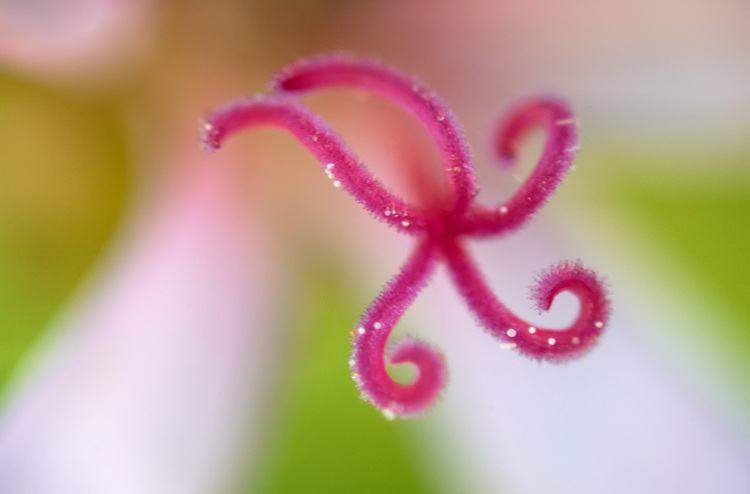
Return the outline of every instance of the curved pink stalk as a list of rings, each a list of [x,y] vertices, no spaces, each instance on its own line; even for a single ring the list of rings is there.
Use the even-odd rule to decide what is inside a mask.
[[[394,278],[368,308],[356,327],[350,334],[352,341],[352,353],[350,364],[352,375],[364,398],[383,412],[385,416],[391,418],[398,416],[404,417],[420,413],[432,404],[443,387],[445,379],[445,372],[441,356],[427,346],[419,342],[408,340],[398,342],[389,352],[389,363],[394,364],[412,363],[417,369],[417,377],[413,383],[405,385],[395,382],[387,372],[385,356],[388,338],[393,328],[427,281],[436,263],[436,246],[428,241],[420,244],[415,252]]]
[[[534,358],[558,362],[582,355],[595,343],[609,317],[610,309],[603,283],[597,277],[595,273],[574,262],[562,262],[555,265],[538,277],[531,294],[540,311],[549,311],[555,296],[564,291],[572,292],[580,302],[579,315],[570,327],[560,330],[539,327],[516,316],[494,296],[475,265],[461,246],[455,240],[444,243],[443,250],[455,284],[471,309],[491,334],[515,348],[521,353]]]
[[[419,120],[435,142],[441,157],[453,202],[447,206],[455,217],[462,215],[478,189],[468,147],[465,141],[463,129],[452,111],[440,97],[416,78],[403,75],[396,70],[373,61],[359,59],[340,54],[319,57],[290,64],[271,80],[274,91],[298,92],[330,86],[350,86],[375,93],[399,106]]]
[[[546,139],[543,151],[534,170],[515,194],[505,203],[493,208],[488,208],[475,204],[464,218],[461,227],[462,232],[477,236],[488,236],[515,230],[528,221],[537,210],[543,206],[549,196],[553,193],[572,163],[579,146],[575,119],[568,105],[562,100],[552,97],[545,97],[526,101],[516,106],[505,119],[501,121],[496,134],[496,151],[503,165],[513,166],[523,139],[534,127],[543,127],[546,133]]]
[[[476,186],[466,143],[455,117],[442,100],[419,82],[382,65],[340,56],[323,57],[291,64],[271,81],[276,94],[236,101],[212,113],[205,122],[203,140],[207,148],[214,151],[230,133],[255,125],[274,125],[288,131],[319,159],[334,185],[344,188],[378,218],[399,229],[421,237],[415,251],[401,270],[374,301],[351,334],[352,338],[351,373],[364,398],[390,417],[409,417],[425,411],[436,399],[446,380],[441,356],[424,344],[407,340],[396,345],[389,354],[389,363],[412,363],[419,373],[412,384],[399,384],[389,376],[386,366],[386,351],[390,332],[416,296],[441,258],[448,264],[453,279],[468,305],[492,334],[530,357],[559,362],[582,354],[594,344],[607,322],[610,310],[604,286],[594,273],[573,262],[558,263],[541,276],[532,294],[540,310],[548,310],[558,292],[570,291],[580,300],[580,312],[575,322],[565,330],[538,328],[516,316],[491,293],[474,263],[460,244],[463,238],[499,235],[520,227],[541,207],[570,167],[578,141],[573,116],[565,102],[549,97],[530,100],[518,106],[498,129],[497,148],[502,159],[513,161],[522,138],[533,126],[545,126],[548,139],[536,167],[519,191],[503,206],[490,210],[472,202]],[[337,135],[319,118],[291,97],[294,92],[341,84],[372,91],[402,106],[424,124],[439,149],[451,192],[443,206],[420,211],[386,190],[358,161]]]
[[[257,126],[275,126],[291,134],[317,158],[326,174],[333,182],[334,187],[341,188],[350,194],[377,218],[407,233],[415,234],[426,231],[428,220],[425,214],[388,190],[363,166],[335,132],[321,119],[298,102],[287,97],[259,95],[252,98],[237,100],[216,110],[206,117],[202,126],[202,141],[205,148],[210,151],[217,150],[228,137],[241,130]]]

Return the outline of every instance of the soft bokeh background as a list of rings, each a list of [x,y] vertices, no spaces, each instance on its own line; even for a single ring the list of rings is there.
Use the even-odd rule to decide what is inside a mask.
[[[267,366],[246,377],[266,386],[251,402],[239,450],[217,486],[251,492],[572,492],[616,492],[622,478],[643,477],[635,484],[653,492],[666,492],[681,474],[700,470],[701,448],[730,450],[731,461],[750,464],[750,301],[748,253],[750,201],[750,4],[742,0],[516,1],[210,1],[112,3],[89,0],[58,2],[0,2],[0,332],[0,384],[10,391],[25,381],[19,366],[56,327],[70,300],[96,302],[80,288],[104,276],[132,233],[184,172],[180,156],[198,155],[197,119],[221,101],[264,90],[264,80],[287,61],[324,51],[345,50],[375,57],[414,73],[444,96],[466,127],[482,186],[481,201],[495,201],[511,192],[518,181],[493,167],[488,148],[490,130],[498,111],[516,97],[549,90],[569,98],[580,117],[583,147],[574,171],[531,227],[517,236],[483,245],[476,251],[500,297],[521,311],[533,273],[561,258],[579,257],[609,279],[616,314],[599,350],[559,372],[583,373],[599,359],[610,359],[612,374],[581,377],[577,393],[556,395],[553,388],[531,388],[514,373],[553,373],[559,368],[522,363],[500,375],[481,368],[461,371],[462,355],[491,350],[498,361],[521,359],[498,349],[476,326],[446,328],[460,303],[438,304],[450,290],[442,270],[400,327],[438,345],[444,352],[453,379],[438,409],[418,420],[390,423],[358,399],[346,367],[349,327],[407,254],[409,243],[375,224],[349,199],[334,193],[305,152],[277,133],[262,130],[231,145],[230,173],[239,205],[275,252],[274,291],[259,302],[272,308],[271,323],[246,328],[272,338]],[[627,424],[602,421],[585,405],[603,389],[620,387],[615,356],[622,340],[640,360],[629,361],[621,373],[653,368],[684,406],[663,412],[699,418],[731,443],[670,443],[672,435],[645,430],[606,434],[593,455],[611,459],[614,473],[596,475],[581,464],[566,465],[594,427],[627,428]],[[314,97],[309,101],[393,187],[409,192],[392,164],[409,152],[430,159],[429,141],[410,120],[386,104],[347,91]],[[535,435],[550,434],[543,424],[518,440],[541,448],[519,449],[506,433],[507,456],[483,455],[460,424],[477,422],[491,432],[529,406],[583,429],[542,444]],[[660,400],[646,387],[642,395],[608,403],[625,417],[657,413],[648,404]],[[715,480],[723,492],[741,492],[750,485],[750,474]],[[490,410],[470,402],[471,390],[495,396],[499,408]],[[644,436],[632,458],[616,438]],[[531,142],[518,177],[527,172],[536,148]],[[647,458],[651,448],[671,458]],[[481,468],[497,468],[501,482]]]

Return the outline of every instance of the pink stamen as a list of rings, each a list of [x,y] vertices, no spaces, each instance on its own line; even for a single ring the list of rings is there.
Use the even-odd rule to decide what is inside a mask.
[[[523,138],[536,127],[542,127],[546,132],[546,139],[543,151],[532,173],[510,200],[499,206],[491,209],[475,204],[464,218],[461,227],[462,232],[475,236],[488,236],[511,232],[526,223],[554,192],[565,174],[570,168],[579,146],[575,120],[569,106],[559,98],[545,97],[527,101],[517,105],[499,125],[496,136],[496,150],[501,161],[506,166],[514,165]]]
[[[420,413],[432,404],[442,389],[445,380],[444,367],[441,356],[424,344],[409,340],[398,342],[390,352],[389,360],[391,364],[411,363],[417,367],[417,376],[414,382],[408,385],[399,384],[392,379],[386,369],[385,353],[390,333],[402,315],[414,300],[432,272],[437,260],[436,245],[428,240],[419,245],[416,251],[396,276],[373,302],[350,335],[352,342],[352,374],[365,400],[372,403],[389,417],[396,416],[406,417]]]
[[[335,132],[322,119],[291,97],[258,95],[253,97],[237,100],[219,108],[205,118],[201,128],[203,145],[209,151],[216,151],[227,138],[241,130],[258,126],[274,126],[291,134],[319,160],[324,171],[336,187],[340,187],[351,195],[377,218],[402,231],[414,235],[426,232],[428,219],[424,213],[390,192],[363,166]]]
[[[557,362],[580,356],[592,347],[609,321],[610,306],[604,285],[595,273],[574,262],[560,262],[541,275],[531,294],[542,312],[550,309],[553,299],[565,290],[579,298],[580,313],[570,327],[562,330],[542,328],[516,316],[494,296],[462,244],[465,238],[499,236],[519,228],[545,203],[572,164],[578,141],[574,117],[566,103],[551,96],[533,99],[518,105],[500,125],[496,134],[497,154],[509,165],[514,161],[523,138],[533,127],[544,127],[547,141],[535,169],[512,198],[495,209],[475,204],[473,197],[477,190],[469,150],[455,116],[439,97],[420,82],[377,63],[335,54],[291,64],[272,80],[274,94],[235,101],[211,113],[204,122],[203,143],[208,150],[217,150],[228,136],[244,128],[262,125],[276,126],[291,134],[319,160],[326,174],[380,220],[404,232],[420,237],[415,250],[404,266],[368,308],[352,333],[351,373],[364,398],[390,417],[411,417],[433,405],[445,383],[444,359],[427,345],[409,339],[396,343],[386,357],[390,332],[421,290],[440,259],[445,261],[460,294],[490,334],[529,357]],[[442,159],[449,192],[442,207],[420,210],[387,190],[360,162],[330,127],[293,97],[296,93],[331,86],[349,85],[379,94],[404,108],[424,125],[434,140]],[[417,367],[417,378],[410,384],[396,383],[387,372],[386,364],[409,363]]]
[[[521,353],[534,358],[557,362],[564,361],[581,355],[591,348],[602,331],[609,316],[610,309],[603,284],[592,271],[584,269],[579,263],[565,262],[554,265],[537,279],[532,295],[540,311],[548,311],[555,296],[564,291],[569,291],[579,299],[580,305],[579,315],[570,327],[562,330],[542,328],[515,315],[495,297],[484,281],[482,276],[463,248],[456,241],[447,241],[442,247],[455,284],[470,308],[474,312],[490,334],[518,349]]]
[[[417,78],[404,75],[394,69],[376,62],[354,58],[341,54],[336,54],[296,62],[283,69],[271,82],[275,91],[298,92],[334,86],[347,86],[372,92],[396,104],[415,117],[426,129],[434,141],[442,159],[443,169],[452,192],[452,202],[449,206],[452,215],[457,217],[463,214],[474,194],[478,190],[468,147],[464,137],[464,132],[453,112],[436,93],[422,84]]]

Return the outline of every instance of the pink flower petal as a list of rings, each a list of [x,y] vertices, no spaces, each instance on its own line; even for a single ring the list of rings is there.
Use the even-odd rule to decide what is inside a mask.
[[[99,492],[146,493],[222,491],[242,441],[247,439],[243,424],[251,423],[264,406],[247,400],[258,395],[270,341],[268,310],[274,292],[267,276],[268,264],[259,235],[253,235],[251,250],[247,242],[248,213],[232,200],[232,187],[223,173],[224,165],[203,160],[180,169],[186,174],[173,190],[168,190],[155,216],[141,216],[136,227],[118,247],[118,251],[59,324],[8,398],[0,425],[0,492]]]

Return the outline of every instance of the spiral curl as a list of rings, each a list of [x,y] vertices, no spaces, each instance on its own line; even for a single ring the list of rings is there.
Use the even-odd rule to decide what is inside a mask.
[[[468,147],[460,123],[445,102],[421,82],[380,63],[337,54],[291,63],[271,80],[272,94],[237,100],[213,111],[201,126],[204,148],[216,151],[228,136],[248,127],[275,126],[291,134],[317,158],[333,185],[346,191],[379,220],[418,239],[413,254],[370,305],[351,333],[350,370],[363,398],[381,411],[387,418],[412,417],[425,411],[436,401],[447,380],[442,356],[427,345],[409,338],[388,346],[390,333],[426,283],[440,260],[447,264],[451,278],[471,311],[491,335],[528,357],[557,363],[582,355],[595,344],[608,322],[611,308],[603,280],[577,262],[564,261],[554,265],[538,277],[531,295],[541,312],[549,310],[555,297],[563,291],[571,292],[581,302],[578,316],[567,329],[541,328],[515,315],[492,292],[463,245],[466,239],[496,237],[519,229],[543,206],[571,167],[578,145],[576,122],[568,105],[559,98],[544,95],[517,104],[499,124],[495,133],[495,150],[504,165],[512,166],[524,137],[536,126],[546,130],[545,146],[533,171],[513,196],[500,206],[488,207],[475,203],[474,196],[478,190]],[[348,86],[371,92],[398,105],[421,122],[437,146],[448,187],[444,207],[421,210],[384,188],[326,123],[297,100],[297,95],[334,86]],[[387,364],[414,364],[417,377],[409,384],[399,384],[388,373]]]

